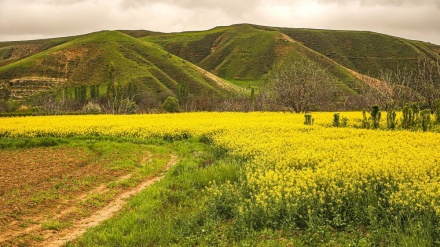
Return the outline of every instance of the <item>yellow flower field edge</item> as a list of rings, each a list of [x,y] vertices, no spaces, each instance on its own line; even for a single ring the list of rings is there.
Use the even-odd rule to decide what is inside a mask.
[[[204,137],[215,148],[240,159],[242,163],[239,180],[219,185],[214,183],[206,189],[210,199],[208,205],[214,216],[242,227],[254,229],[293,227],[304,229],[319,225],[326,225],[338,230],[369,227],[375,225],[397,225],[404,228],[413,221],[422,222],[431,242],[440,240],[439,224],[440,214],[440,134],[431,132],[389,131],[330,127],[333,113],[313,113],[314,125],[304,126],[304,115],[285,113],[186,113],[182,114],[113,116],[106,115],[9,118],[0,119],[0,137],[26,137],[49,136],[63,137],[87,135],[146,138],[157,137],[182,139],[188,136]],[[358,113],[342,113],[354,124],[363,114]]]

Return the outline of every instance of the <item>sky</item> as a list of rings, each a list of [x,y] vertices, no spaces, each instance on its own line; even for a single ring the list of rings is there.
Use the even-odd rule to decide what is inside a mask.
[[[241,23],[248,23],[269,26],[280,27],[372,31],[410,39],[426,41],[440,45],[440,0],[0,0],[0,41],[26,40],[76,35],[105,30],[147,30],[165,32],[172,32],[206,30],[218,26],[224,26]]]

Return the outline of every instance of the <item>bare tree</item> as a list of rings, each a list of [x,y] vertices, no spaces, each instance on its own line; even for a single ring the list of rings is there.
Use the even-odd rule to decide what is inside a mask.
[[[434,61],[430,59],[426,56],[422,56],[419,60],[418,64],[418,68],[416,78],[416,83],[414,86],[417,91],[425,98],[426,102],[431,110],[434,111],[436,102],[440,97],[440,63],[438,58]]]
[[[329,103],[333,94],[334,79],[321,67],[317,64],[304,57],[295,57],[291,56],[283,60],[272,69],[268,76],[267,90],[274,102],[280,105],[296,112],[306,112],[310,110],[312,106],[319,105],[323,105]]]
[[[411,84],[414,80],[415,77],[413,72],[409,70],[405,67],[404,69],[399,68],[394,72],[390,70],[380,70],[380,81],[386,85],[389,90],[384,90],[381,92],[383,97],[381,98],[384,100],[383,105],[386,109],[394,109],[397,107],[403,107],[407,103],[412,101],[416,101],[416,94],[413,89],[410,88]]]
[[[37,106],[37,109],[42,112],[51,115],[60,114],[64,106],[64,99],[61,98],[56,95],[60,92],[56,91],[53,91],[49,92],[43,92],[33,97],[32,102],[33,106]]]

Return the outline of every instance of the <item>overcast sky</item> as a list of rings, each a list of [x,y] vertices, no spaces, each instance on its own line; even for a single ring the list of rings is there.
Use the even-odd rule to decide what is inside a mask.
[[[345,30],[363,30],[379,32],[406,38],[427,41],[433,43],[440,44],[440,0],[0,0],[0,41],[34,39],[75,35],[104,30],[127,29],[140,29],[165,32],[173,32],[195,30],[204,30],[219,26],[229,25],[239,23],[249,23],[270,26],[300,28],[311,28]]]

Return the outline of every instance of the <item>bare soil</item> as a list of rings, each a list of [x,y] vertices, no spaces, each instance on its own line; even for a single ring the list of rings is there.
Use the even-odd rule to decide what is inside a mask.
[[[171,166],[177,163],[177,157],[172,154],[167,164],[165,165],[160,173],[152,175],[148,177],[142,182],[134,188],[126,191],[122,193],[117,196],[108,204],[103,208],[97,211],[88,217],[78,220],[73,227],[71,227],[59,232],[51,233],[46,234],[46,240],[42,242],[39,246],[49,246],[47,247],[61,246],[67,242],[71,241],[77,238],[83,234],[86,230],[92,227],[96,226],[100,223],[114,216],[117,212],[121,210],[123,206],[131,196],[136,195],[144,189],[151,185],[160,180],[164,177],[164,172],[168,170]]]
[[[120,186],[114,189],[108,184],[131,179],[132,174],[125,170],[117,170],[107,169],[101,164],[107,161],[102,159],[97,163],[96,155],[80,148],[62,147],[55,148],[36,148],[24,150],[0,151],[0,246],[60,246],[65,242],[75,238],[82,234],[86,229],[108,218],[121,209],[126,199],[161,178],[162,174],[155,174],[141,181],[139,185],[132,187]],[[152,161],[152,155],[143,153],[138,161],[143,165]],[[60,222],[61,226],[58,230],[50,226],[44,227],[45,222]],[[93,205],[93,195],[105,195],[109,197],[98,201],[99,203]],[[164,170],[177,161],[174,155],[163,169]]]

